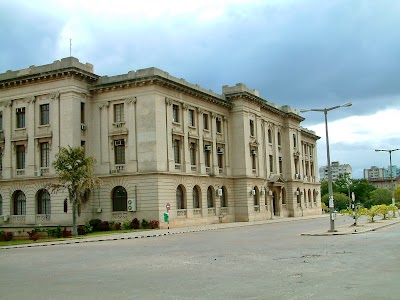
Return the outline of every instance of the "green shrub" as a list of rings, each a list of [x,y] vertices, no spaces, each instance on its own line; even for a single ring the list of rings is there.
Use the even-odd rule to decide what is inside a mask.
[[[130,221],[126,221],[122,223],[122,229],[125,230],[131,229],[133,228],[132,226],[132,222]]]
[[[131,226],[131,228],[135,229],[139,229],[140,225],[140,223],[138,219],[136,218],[134,218],[131,223],[132,228]]]
[[[93,229],[91,230],[96,231],[100,231],[100,224],[103,222],[99,219],[93,219],[89,221],[89,223],[92,227]]]
[[[143,219],[141,223],[142,228],[147,229],[149,228],[149,222],[147,220]]]
[[[58,227],[54,228],[50,228],[46,229],[47,233],[49,237],[53,237],[60,238],[62,236],[62,232],[61,227]]]
[[[86,221],[85,226],[85,231],[87,234],[93,232],[93,228],[88,221],[87,223]]]

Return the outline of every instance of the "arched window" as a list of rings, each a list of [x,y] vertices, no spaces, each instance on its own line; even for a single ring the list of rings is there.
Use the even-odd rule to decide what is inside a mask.
[[[214,206],[214,197],[213,188],[210,186],[209,185],[207,192],[207,202],[208,208],[213,208]]]
[[[200,208],[200,198],[199,187],[196,185],[193,189],[192,196],[193,194],[193,208]]]
[[[311,205],[312,201],[312,196],[310,188],[308,191],[308,201]]]
[[[297,203],[300,204],[301,202],[301,193],[299,187],[296,192],[297,198]]]
[[[113,211],[127,211],[127,194],[126,189],[121,186],[118,186],[114,188],[112,195],[113,207]]]
[[[222,189],[222,196],[220,198],[221,207],[228,207],[227,195],[227,191],[225,186],[223,186]]]
[[[50,204],[50,195],[48,191],[44,189],[39,191],[37,199],[37,213],[40,214],[49,214],[51,213]]]
[[[255,186],[252,191],[253,195],[254,203],[255,207],[257,205],[259,205],[259,193],[258,188],[259,187]]]
[[[176,190],[176,197],[177,209],[186,209],[185,204],[184,198],[184,194],[183,189],[181,185],[179,185]]]
[[[14,196],[14,215],[25,215],[26,213],[26,199],[25,194],[21,191],[17,191]]]

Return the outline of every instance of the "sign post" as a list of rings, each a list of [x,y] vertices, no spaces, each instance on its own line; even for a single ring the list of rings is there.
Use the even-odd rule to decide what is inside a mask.
[[[167,222],[168,224],[168,231],[169,229],[169,217],[170,203],[166,203],[166,208],[167,212],[164,212],[164,222]]]

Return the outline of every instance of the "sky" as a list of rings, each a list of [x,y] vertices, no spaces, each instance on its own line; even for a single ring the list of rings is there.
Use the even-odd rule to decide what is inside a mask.
[[[373,166],[388,167],[390,154],[373,150],[400,148],[400,83],[400,41],[398,32],[400,27],[400,1],[390,0],[219,0],[149,0],[145,1],[133,0],[34,0],[0,0],[0,73],[49,63],[71,55],[84,62],[92,63],[96,74],[109,76],[149,67],[157,67],[177,77],[221,94],[223,85],[234,85],[239,82],[259,91],[261,97],[278,105],[288,105],[295,109],[327,108],[351,102],[352,106],[333,110],[327,113],[331,161],[352,165],[354,178],[363,178],[363,169]],[[300,114],[307,119],[301,125],[315,131],[321,138],[318,142],[318,155],[319,167],[327,164],[324,116],[323,112],[307,112]],[[392,152],[392,163],[400,168],[400,151]]]

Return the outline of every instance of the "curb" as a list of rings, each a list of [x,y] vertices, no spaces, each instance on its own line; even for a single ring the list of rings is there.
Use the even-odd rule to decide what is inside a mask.
[[[329,232],[317,232],[303,233],[300,235],[305,236],[333,236],[342,235],[359,234],[376,231],[380,229],[388,227],[399,224],[400,222],[400,218],[399,220],[391,221],[390,223],[386,224],[374,224],[375,226],[374,227],[366,228],[358,228],[353,230],[353,228],[347,227],[342,227],[342,231],[343,229],[346,231],[339,232],[341,231]]]

